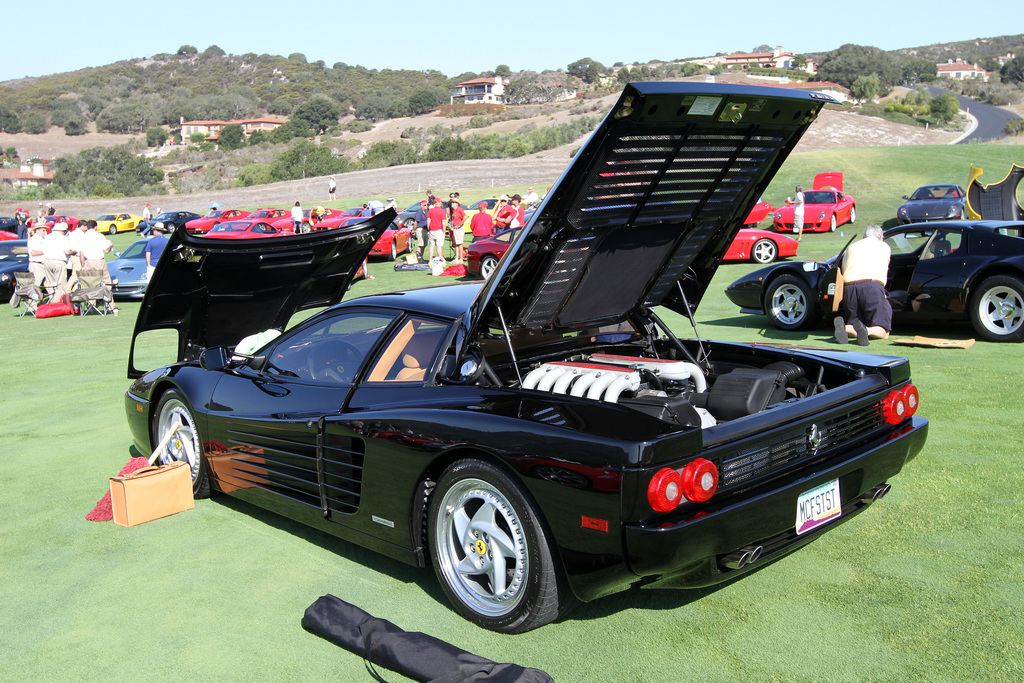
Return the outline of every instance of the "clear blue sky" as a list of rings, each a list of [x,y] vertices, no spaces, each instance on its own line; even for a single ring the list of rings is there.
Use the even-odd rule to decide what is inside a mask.
[[[848,42],[888,49],[1024,33],[1024,2],[1013,0],[971,8],[969,4],[939,0],[779,3],[760,1],[687,2],[676,0],[520,3],[375,1],[371,2],[295,0],[291,2],[140,3],[136,0],[110,0],[106,2],[10,0],[3,12],[5,40],[0,41],[0,81],[62,72],[176,51],[184,43],[202,50],[214,44],[231,54],[304,54],[309,61],[339,62],[379,69],[436,69],[449,76],[492,69],[506,63],[513,71],[557,69],[586,56],[608,65],[713,55],[717,52],[749,51],[760,44],[779,45],[795,53],[828,51]]]

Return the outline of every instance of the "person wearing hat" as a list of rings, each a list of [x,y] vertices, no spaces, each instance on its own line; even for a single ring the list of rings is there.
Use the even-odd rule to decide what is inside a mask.
[[[28,223],[30,219],[30,214],[22,209],[21,207],[18,207],[14,217],[17,225],[17,239],[28,239]]]
[[[46,205],[47,211],[46,215],[51,216],[55,214],[56,212],[54,208],[51,203],[47,203]]]
[[[142,223],[148,224],[152,218],[151,207],[151,203],[146,203],[142,211]]]
[[[514,194],[511,199],[512,208],[516,211],[516,215],[509,226],[513,227],[521,227],[525,225],[525,209],[522,205],[522,197],[518,194]]]
[[[69,259],[70,272],[67,285],[70,292],[73,288],[78,279],[78,273],[81,268],[81,254],[86,233],[88,221],[80,220],[67,234],[68,240],[74,252],[74,256]]]
[[[465,211],[461,205],[460,199],[456,196],[451,199],[449,204],[449,208],[451,232],[451,242],[455,252],[454,263],[459,264],[463,263],[464,255],[465,215]]]
[[[443,258],[444,229],[447,218],[447,213],[440,198],[435,198],[434,206],[429,209],[427,216],[428,222],[428,241],[429,251],[428,262],[433,261],[435,248],[437,249],[437,255]]]
[[[398,213],[398,209],[396,201],[393,197],[388,197],[384,209],[393,209]]]
[[[147,280],[151,279],[156,266],[168,242],[166,235],[166,226],[161,222],[157,222],[152,227],[152,232],[153,236],[149,239],[144,250],[147,267]]]
[[[105,286],[112,287],[112,281],[107,263],[104,256],[112,250],[113,242],[98,231],[96,220],[81,221],[80,227],[84,225],[86,230],[79,255],[82,265],[82,270],[98,270],[103,272],[102,281]],[[119,309],[105,301],[107,310],[117,316]]]
[[[48,293],[58,298],[62,297],[68,293],[68,283],[67,272],[69,256],[77,255],[66,235],[67,227],[66,223],[59,221],[53,224],[51,232],[43,239],[44,265],[46,273],[45,284]]]
[[[45,258],[44,241],[47,229],[45,224],[37,221],[31,229],[31,233],[28,239],[27,246],[29,254],[29,272],[32,272],[35,286],[42,286],[45,280],[46,271],[44,263]]]
[[[494,216],[494,220],[495,232],[498,233],[509,229],[513,219],[517,216],[517,212],[509,203],[509,199],[507,195],[502,195],[499,199],[498,206]]]

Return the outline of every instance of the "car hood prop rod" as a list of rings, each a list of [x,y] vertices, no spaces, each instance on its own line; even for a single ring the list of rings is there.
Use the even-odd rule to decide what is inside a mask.
[[[496,303],[496,307],[509,350],[510,354],[519,382],[519,386],[522,387],[523,379],[518,366],[518,363],[513,346],[510,333],[506,323],[500,303]]]

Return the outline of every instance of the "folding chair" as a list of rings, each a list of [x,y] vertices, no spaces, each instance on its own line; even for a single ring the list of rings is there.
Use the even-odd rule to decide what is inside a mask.
[[[35,284],[34,276],[29,272],[15,272],[16,283],[16,287],[14,292],[10,301],[10,305],[15,308],[21,308],[20,317],[23,317],[27,313],[31,314],[34,318],[36,309],[46,296],[42,288]],[[26,306],[23,308],[19,305],[24,301]]]
[[[104,271],[100,270],[79,270],[78,275],[80,287],[70,294],[70,302],[81,304],[81,316],[86,315],[90,310],[105,316],[108,307],[112,307],[113,297],[110,287],[103,284]],[[104,304],[102,309],[98,308],[97,303],[101,299]]]

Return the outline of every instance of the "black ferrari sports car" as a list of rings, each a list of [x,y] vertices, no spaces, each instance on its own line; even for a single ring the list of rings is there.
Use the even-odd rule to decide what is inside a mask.
[[[916,322],[970,320],[978,335],[990,341],[1017,342],[1024,340],[1024,222],[982,221],[950,221],[902,226],[885,231],[885,240],[892,250],[886,287],[893,310],[894,327]],[[746,313],[766,314],[775,327],[785,330],[805,329],[820,324],[825,317],[831,318],[839,265],[846,247],[833,258],[821,262],[787,262],[754,271],[729,285],[725,294]]]
[[[138,316],[130,354],[126,412],[136,446],[145,453],[167,439],[161,458],[189,462],[197,496],[221,491],[414,565],[431,565],[456,611],[485,628],[512,633],[534,629],[565,614],[577,601],[590,601],[640,582],[665,588],[706,586],[737,577],[799,548],[861,512],[889,491],[889,482],[924,446],[928,422],[916,415],[918,399],[907,360],[859,353],[719,342],[674,333],[655,311],[661,305],[691,317],[745,216],[829,97],[772,88],[691,83],[628,84],[614,108],[574,158],[487,281],[360,297],[338,304],[361,261],[396,214],[391,209],[354,226],[262,241],[218,241],[176,230],[151,280]],[[177,333],[177,362],[153,369],[136,368],[150,336]],[[328,308],[289,327],[297,310]]]

